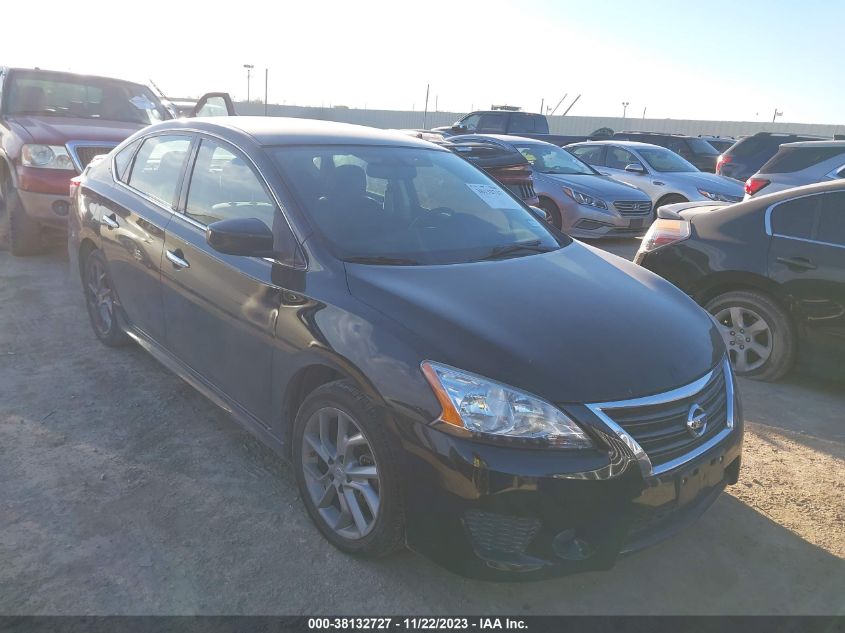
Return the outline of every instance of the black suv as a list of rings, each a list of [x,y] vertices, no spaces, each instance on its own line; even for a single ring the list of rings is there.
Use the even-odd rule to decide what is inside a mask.
[[[675,152],[700,170],[712,173],[716,171],[716,163],[720,152],[702,138],[677,134],[633,131],[626,131],[613,134],[614,139],[635,141],[662,146]]]
[[[771,158],[776,154],[781,144],[804,141],[829,140],[829,137],[783,133],[760,132],[741,139],[719,157],[716,167],[717,174],[744,181],[754,174]]]

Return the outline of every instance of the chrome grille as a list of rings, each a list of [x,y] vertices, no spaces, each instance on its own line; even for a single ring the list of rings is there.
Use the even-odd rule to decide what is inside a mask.
[[[510,184],[506,185],[511,192],[522,200],[527,200],[537,197],[532,183],[520,183],[518,184]]]
[[[664,402],[631,406],[602,407],[601,411],[633,438],[646,454],[654,467],[680,458],[706,443],[729,426],[729,404],[725,373],[721,364],[711,374],[705,385],[690,395]],[[696,438],[687,427],[690,410],[696,405],[700,406],[706,415],[707,423],[703,433]]]
[[[68,148],[71,154],[72,159],[79,170],[82,171],[95,156],[103,154],[108,154],[117,144],[107,145],[108,144],[97,145],[92,145],[68,143]]]
[[[616,201],[612,204],[616,210],[623,215],[644,215],[650,213],[651,209],[651,201]]]

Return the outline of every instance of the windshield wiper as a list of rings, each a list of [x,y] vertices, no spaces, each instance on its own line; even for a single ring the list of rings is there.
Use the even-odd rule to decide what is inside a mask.
[[[381,256],[357,256],[346,258],[344,261],[351,263],[370,264],[393,265],[403,265],[407,266],[414,265],[420,265],[420,262],[412,259]]]
[[[541,246],[541,240],[531,240],[533,241],[519,242],[512,244],[495,247],[488,254],[476,261],[482,261],[500,259],[521,251],[526,251],[542,253],[557,250],[555,247]]]

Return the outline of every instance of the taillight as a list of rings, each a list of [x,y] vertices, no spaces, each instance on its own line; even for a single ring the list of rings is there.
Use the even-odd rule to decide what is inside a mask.
[[[81,183],[81,179],[80,175],[70,179],[69,188],[69,195],[71,199],[75,196]]]
[[[716,173],[719,174],[723,166],[728,163],[732,162],[732,157],[725,154],[719,155],[716,165]]]
[[[752,177],[747,180],[745,184],[744,190],[747,195],[752,196],[768,185],[770,181],[766,179]]]
[[[690,225],[688,221],[684,220],[666,219],[658,218],[650,227],[642,241],[639,251],[646,253],[661,247],[687,239],[690,235]]]

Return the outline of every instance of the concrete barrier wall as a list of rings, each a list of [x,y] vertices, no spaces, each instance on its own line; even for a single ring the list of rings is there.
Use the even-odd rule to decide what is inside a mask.
[[[809,124],[782,122],[714,121],[700,120],[623,118],[619,117],[556,116],[549,119],[551,133],[565,135],[588,135],[599,128],[608,127],[615,131],[632,130],[641,130],[688,134],[692,135],[709,134],[724,136],[736,136],[764,131],[801,133],[828,136],[835,134],[845,134],[845,124]],[[406,111],[307,107],[270,104],[267,109],[268,115],[336,121],[387,129],[394,128],[427,128],[450,125],[467,113],[430,112],[426,115],[422,112]],[[236,103],[237,113],[244,115],[264,115],[264,104]]]

